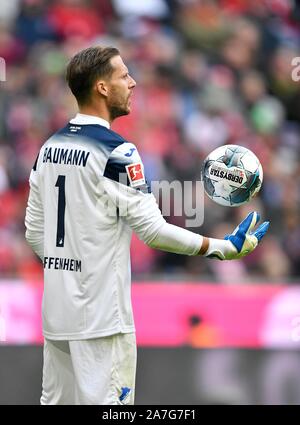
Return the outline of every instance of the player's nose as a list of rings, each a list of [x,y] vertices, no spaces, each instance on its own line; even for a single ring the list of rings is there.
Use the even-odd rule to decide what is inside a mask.
[[[133,89],[136,85],[137,84],[135,80],[130,76],[129,87],[131,89]]]

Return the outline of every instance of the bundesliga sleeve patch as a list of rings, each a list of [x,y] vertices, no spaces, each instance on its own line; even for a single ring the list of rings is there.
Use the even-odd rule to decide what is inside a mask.
[[[126,166],[126,171],[129,179],[130,185],[130,186],[134,188],[144,184],[146,183],[142,163],[135,163]]]

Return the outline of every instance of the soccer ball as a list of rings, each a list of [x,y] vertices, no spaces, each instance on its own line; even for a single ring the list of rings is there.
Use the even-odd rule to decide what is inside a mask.
[[[254,153],[244,147],[237,145],[225,145],[216,149],[209,154],[204,161],[202,168],[202,178],[206,194],[214,201],[220,205],[234,207],[242,205],[250,201],[259,191],[261,187],[263,179],[263,171],[260,162]]]

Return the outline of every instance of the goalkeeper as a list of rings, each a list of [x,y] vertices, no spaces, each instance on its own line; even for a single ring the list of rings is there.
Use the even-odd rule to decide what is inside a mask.
[[[201,255],[226,260],[237,259],[253,251],[268,229],[268,222],[263,223],[255,230],[260,216],[254,211],[238,226],[234,232],[223,240],[208,238],[166,223],[146,182],[143,164],[136,147],[111,130],[110,125],[114,119],[130,113],[130,98],[136,83],[130,75],[117,49],[113,48],[92,47],[81,51],[72,58],[67,69],[67,82],[78,103],[79,113],[63,128],[50,137],[41,148],[30,176],[30,190],[25,220],[27,241],[44,263],[44,289],[42,309],[44,342],[44,356],[41,404],[133,404],[134,398],[136,363],[136,341],[130,294],[131,277],[130,272],[130,243],[132,230],[151,247],[171,252],[188,255]]]

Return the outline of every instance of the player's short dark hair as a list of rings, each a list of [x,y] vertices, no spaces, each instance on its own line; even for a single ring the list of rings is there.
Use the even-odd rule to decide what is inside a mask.
[[[107,78],[112,74],[113,70],[110,60],[112,57],[120,55],[119,50],[114,47],[103,47],[98,46],[85,49],[77,53],[70,61],[67,67],[66,74],[66,79],[69,86],[79,105],[85,104],[89,99],[93,85],[98,78]]]

